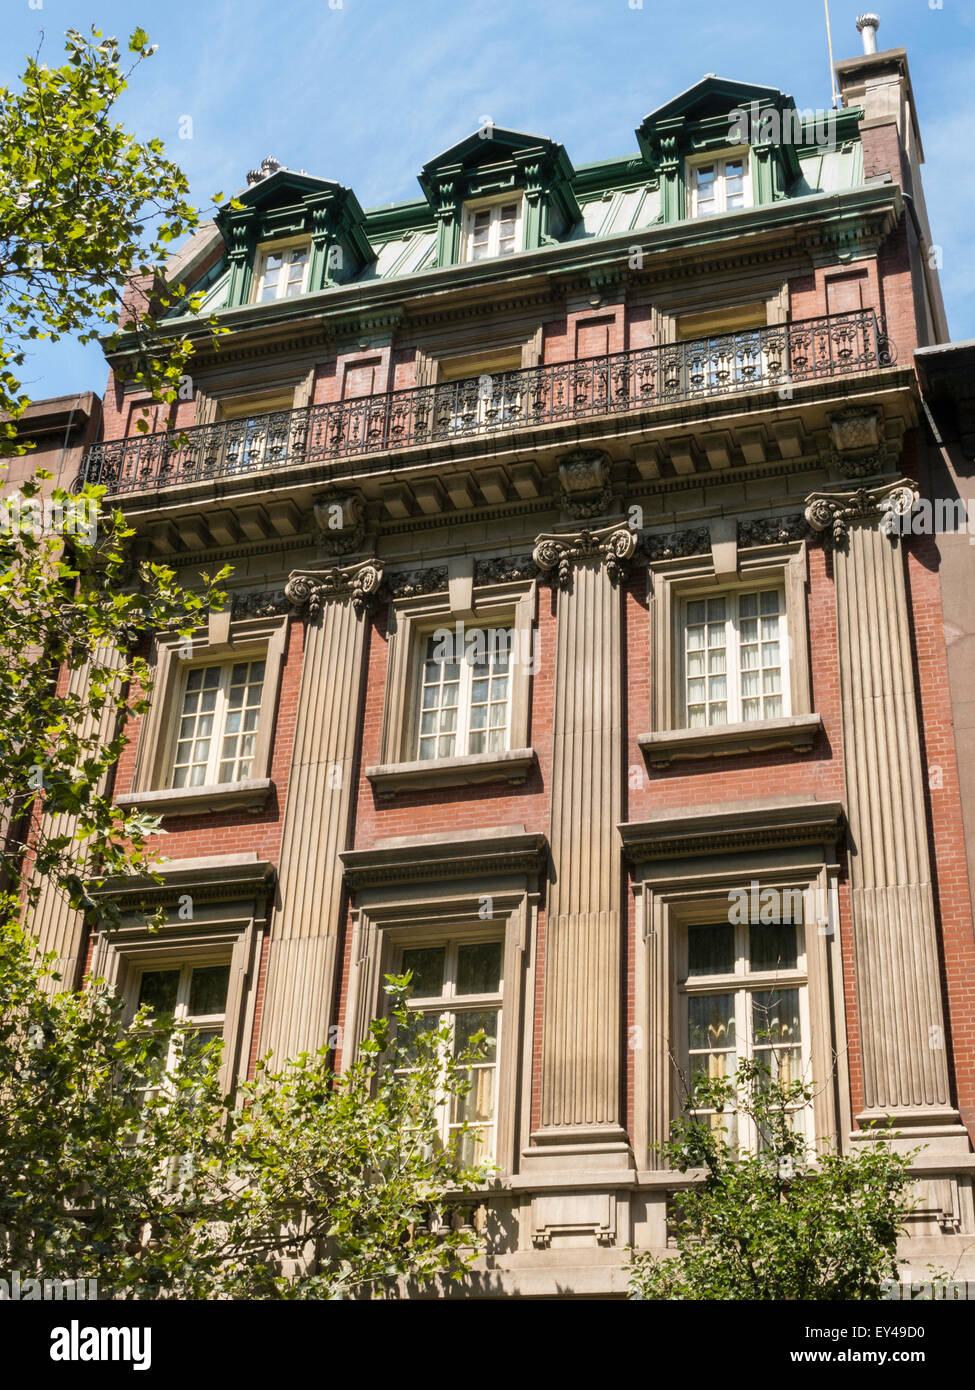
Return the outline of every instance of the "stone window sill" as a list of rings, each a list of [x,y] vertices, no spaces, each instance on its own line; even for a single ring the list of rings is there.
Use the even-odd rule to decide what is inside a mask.
[[[263,778],[185,788],[169,788],[129,793],[117,796],[113,803],[124,810],[137,809],[167,817],[204,814],[210,812],[233,810],[259,811],[263,809],[274,785],[271,779]]]
[[[816,713],[776,719],[703,728],[667,730],[639,735],[637,741],[650,767],[663,768],[674,762],[790,748],[797,753],[808,753],[822,729],[821,717]]]
[[[394,795],[399,792],[446,786],[461,786],[492,782],[524,783],[530,771],[537,763],[537,755],[531,747],[512,750],[432,760],[422,760],[373,766],[366,769],[365,774],[377,794],[385,796]]]

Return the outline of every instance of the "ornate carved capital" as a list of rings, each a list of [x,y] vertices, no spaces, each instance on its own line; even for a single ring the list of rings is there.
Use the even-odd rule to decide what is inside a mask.
[[[605,565],[611,581],[615,584],[624,575],[637,547],[638,537],[635,531],[624,525],[616,525],[593,531],[585,529],[574,535],[542,535],[537,538],[532,557],[541,572],[550,575],[558,587],[567,588],[571,581],[571,572],[574,564],[601,563]]]
[[[378,561],[366,561],[355,565],[318,570],[301,570],[292,572],[285,589],[285,596],[296,609],[307,609],[307,616],[314,621],[320,615],[325,601],[329,599],[350,600],[357,612],[369,611],[375,606],[383,578],[383,563]]]
[[[838,547],[844,544],[852,527],[880,522],[881,529],[890,534],[899,529],[896,519],[908,516],[918,499],[918,488],[911,480],[903,478],[892,483],[849,491],[815,492],[806,499],[805,517],[813,531],[821,533],[826,542]]]

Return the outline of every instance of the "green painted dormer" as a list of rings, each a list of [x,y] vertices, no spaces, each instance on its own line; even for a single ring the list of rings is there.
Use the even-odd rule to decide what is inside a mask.
[[[582,217],[573,189],[574,169],[562,145],[542,137],[486,125],[424,166],[418,180],[437,221],[436,265],[442,266],[550,245],[565,236]]]
[[[225,306],[237,306],[260,300],[288,298],[345,283],[355,278],[375,256],[364,228],[365,216],[353,191],[334,182],[281,168],[270,158],[248,176],[249,187],[235,199],[242,207],[224,206],[214,219],[226,242],[229,282]]]
[[[791,97],[772,87],[743,83],[710,75],[646,116],[636,133],[645,162],[657,171],[660,180],[662,221],[669,222],[772,202],[787,196],[800,174],[798,147],[805,145],[809,129]]]

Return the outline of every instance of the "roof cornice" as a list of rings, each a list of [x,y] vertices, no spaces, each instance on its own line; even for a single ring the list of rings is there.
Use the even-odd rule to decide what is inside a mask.
[[[409,314],[412,306],[427,312],[449,300],[492,294],[500,282],[512,293],[536,294],[545,283],[608,273],[639,278],[640,272],[627,267],[634,244],[643,250],[644,273],[661,273],[671,260],[675,265],[703,254],[738,256],[749,246],[789,239],[807,247],[814,240],[844,242],[870,222],[870,235],[883,241],[898,222],[904,205],[898,185],[876,184],[835,192],[782,200],[699,221],[687,219],[596,239],[562,242],[504,258],[435,268],[386,281],[352,282],[297,299],[214,310],[216,323],[233,332],[260,331],[270,336],[293,335],[318,329],[337,334],[366,319],[391,322],[390,315]],[[209,341],[206,319],[186,316],[167,320],[159,325],[160,337],[186,335]],[[137,345],[133,335],[126,335],[108,361],[121,365]]]

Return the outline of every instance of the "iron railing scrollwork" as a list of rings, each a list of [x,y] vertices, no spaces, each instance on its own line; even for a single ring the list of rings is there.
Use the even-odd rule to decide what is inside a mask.
[[[642,348],[605,356],[516,370],[175,430],[98,443],[87,452],[78,482],[102,483],[113,494],[170,487],[177,484],[277,470],[285,466],[330,461],[594,416],[611,415],[797,384],[892,365],[894,352],[871,309]]]

